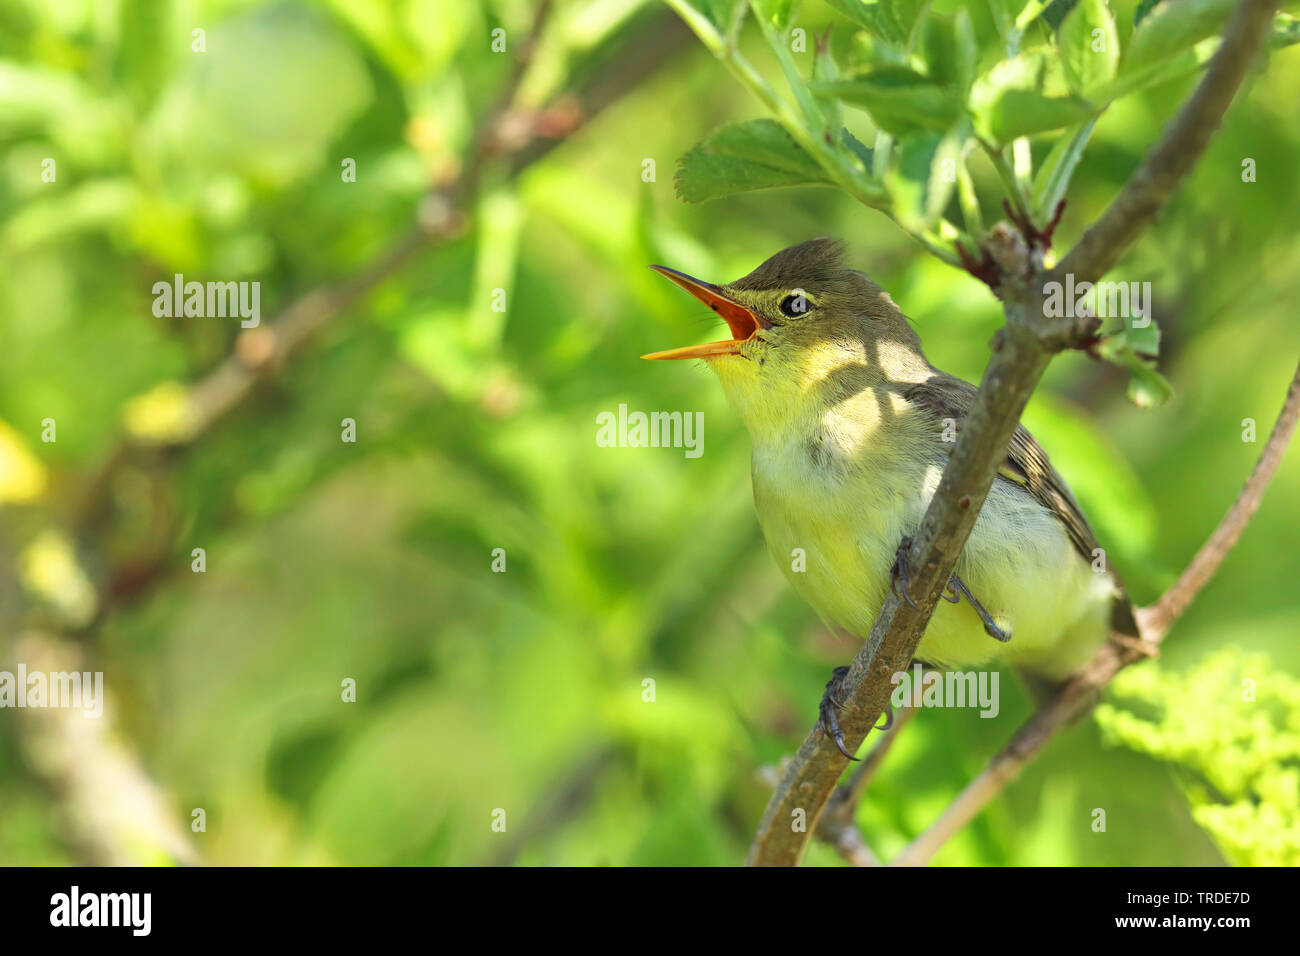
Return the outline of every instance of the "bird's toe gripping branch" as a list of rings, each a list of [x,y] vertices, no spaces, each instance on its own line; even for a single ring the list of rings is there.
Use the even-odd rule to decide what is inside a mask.
[[[850,666],[840,666],[833,670],[831,680],[827,682],[825,691],[819,706],[819,719],[824,733],[832,738],[840,752],[849,760],[854,761],[860,760],[847,750],[842,732],[838,725],[836,711],[843,709],[843,681],[850,670]],[[884,723],[872,729],[887,731],[893,726],[894,720],[892,707],[887,703]]]
[[[954,604],[958,603],[962,597],[966,598],[982,620],[986,633],[990,636],[1003,643],[1009,642],[1012,636],[1009,628],[1003,629],[977,599],[973,595],[958,575],[954,573],[951,577],[948,586],[954,595],[950,597],[945,593],[941,595],[946,600]]]
[[[1001,627],[955,572],[950,578],[947,588],[953,593],[950,598],[946,592],[940,594],[948,603],[958,604],[963,596],[974,609],[983,623],[986,633],[1000,642],[1005,643],[1011,641],[1010,629]],[[900,596],[916,610],[920,610],[908,591],[910,575],[907,565],[907,557],[912,541],[910,537],[904,536],[900,542],[890,574],[890,586],[895,596]]]
[[[907,565],[907,556],[912,543],[912,538],[906,535],[901,538],[890,573],[890,589],[896,597],[900,596],[915,610],[920,611],[919,607],[911,597],[908,589],[910,581],[910,572]],[[899,588],[901,584],[901,596]]]

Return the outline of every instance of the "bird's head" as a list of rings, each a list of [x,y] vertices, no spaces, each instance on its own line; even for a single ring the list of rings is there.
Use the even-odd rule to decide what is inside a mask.
[[[919,338],[888,294],[862,274],[843,266],[843,244],[822,237],[779,251],[744,278],[719,286],[658,265],[650,267],[686,290],[727,321],[732,338],[648,354],[647,360],[701,358],[716,372],[730,401],[753,431],[779,427],[788,419],[814,413],[865,389],[924,380],[931,370],[921,351]]]

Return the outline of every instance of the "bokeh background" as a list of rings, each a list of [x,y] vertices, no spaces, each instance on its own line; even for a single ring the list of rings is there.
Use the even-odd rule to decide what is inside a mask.
[[[715,318],[644,267],[651,261],[729,281],[782,246],[832,233],[915,320],[934,364],[977,381],[1001,310],[982,284],[924,254],[888,220],[829,189],[775,190],[689,207],[672,192],[675,159],[721,124],[764,113],[660,4],[635,0],[561,0],[552,10],[506,115],[486,141],[473,130],[501,104],[537,7],[525,0],[331,0],[317,3],[220,0],[3,0],[0,20],[0,669],[49,660],[106,673],[106,717],[0,710],[0,863],[199,861],[206,864],[737,864],[771,790],[762,774],[803,738],[831,667],[849,661],[857,645],[828,635],[767,557],[752,511],[746,435],[704,367],[640,362],[640,353],[711,337]],[[1126,402],[1124,374],[1076,354],[1054,362],[1025,419],[1070,481],[1137,602],[1158,597],[1215,525],[1254,464],[1300,354],[1299,52],[1282,49],[1249,84],[1189,182],[1112,278],[1152,281],[1172,402],[1147,411]],[[1180,728],[1149,748],[1088,718],[1067,732],[937,858],[940,864],[1203,864],[1295,861],[1300,702],[1296,541],[1300,539],[1300,461],[1293,448],[1240,545],[1137,681],[1110,700],[1127,714],[1165,713]],[[1030,712],[1030,701],[1006,673],[999,718],[926,710],[906,730],[858,813],[867,841],[886,858],[923,829]],[[178,272],[193,280],[261,281],[262,327],[307,295],[311,334],[217,415],[212,374],[266,348],[231,319],[155,317],[151,285]],[[1104,115],[1077,174],[1057,240],[1066,245],[1105,206],[1192,85],[1190,77],[1117,103]],[[704,412],[704,453],[597,447],[596,416],[619,407]],[[383,278],[339,310],[314,293],[369,270],[421,220],[429,230]],[[1231,750],[1237,765],[1269,767],[1269,793],[1235,796],[1214,768]],[[1242,673],[1276,695],[1270,717],[1240,701]],[[1193,806],[1234,818],[1237,837],[1198,825]],[[999,215],[992,169],[975,166],[989,221]],[[811,34],[840,19],[810,0],[799,17]],[[969,7],[982,38],[994,29],[985,3]],[[838,865],[832,850],[815,844],[809,863]],[[1112,4],[1125,37],[1135,3]],[[861,113],[850,124],[869,143],[871,122]],[[769,71],[757,35],[742,41]]]

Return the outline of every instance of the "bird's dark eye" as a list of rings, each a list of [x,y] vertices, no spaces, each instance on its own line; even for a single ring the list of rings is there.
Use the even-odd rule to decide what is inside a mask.
[[[797,292],[784,297],[779,306],[780,311],[787,317],[796,318],[801,317],[806,314],[810,307],[810,303],[802,292]]]

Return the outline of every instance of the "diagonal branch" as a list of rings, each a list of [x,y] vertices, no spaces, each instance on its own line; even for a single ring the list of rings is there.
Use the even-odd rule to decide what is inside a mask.
[[[972,528],[1027,401],[1053,354],[1083,342],[1088,331],[1082,324],[1048,319],[1042,306],[1043,286],[1051,277],[1029,263],[1021,270],[1009,269],[1002,258],[1000,289],[1008,322],[994,339],[993,353],[972,406],[920,528],[906,556],[916,609],[889,593],[865,644],[856,656],[841,687],[847,710],[840,724],[848,745],[856,749],[884,710],[891,690],[890,676],[907,668]],[[1152,221],[1207,146],[1267,32],[1274,6],[1272,0],[1242,0],[1230,19],[1223,40],[1204,78],[1116,201],[1056,270],[1098,278]],[[816,726],[787,766],[762,818],[746,862],[752,865],[797,865],[847,761]],[[1064,722],[1068,710],[1062,702],[1056,712]],[[807,820],[804,827],[791,826],[791,820]]]

